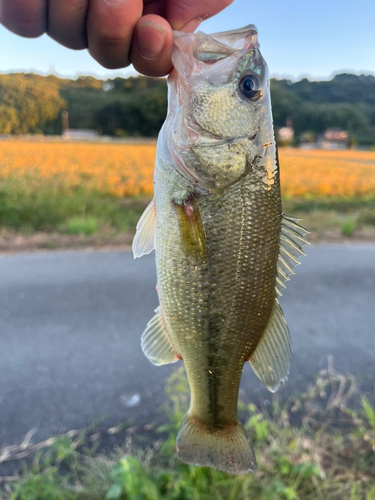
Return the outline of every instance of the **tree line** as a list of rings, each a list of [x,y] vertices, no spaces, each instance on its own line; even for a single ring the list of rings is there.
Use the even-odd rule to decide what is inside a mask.
[[[61,112],[66,109],[69,113],[69,123],[71,128],[94,129],[104,135],[129,137],[136,136],[156,137],[165,118],[167,107],[166,79],[155,79],[143,77],[117,78],[105,81],[89,77],[81,77],[76,80],[62,79],[53,76],[43,77],[36,74],[0,74],[0,134],[24,134],[29,133],[62,134]],[[343,73],[328,81],[310,81],[306,79],[297,82],[271,79],[271,92],[274,123],[276,128],[284,126],[287,120],[292,120],[297,140],[307,134],[314,135],[321,133],[329,127],[338,127],[348,131],[353,141],[362,144],[375,145],[375,77],[371,75],[355,75]]]

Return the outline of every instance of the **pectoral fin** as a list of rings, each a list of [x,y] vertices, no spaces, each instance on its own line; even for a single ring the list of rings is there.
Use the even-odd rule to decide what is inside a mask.
[[[255,350],[251,356],[249,361],[255,373],[262,382],[271,392],[275,392],[279,387],[281,382],[285,381],[289,372],[291,354],[289,329],[284,318],[281,308],[277,300],[275,300],[275,304],[267,327]]]
[[[206,236],[200,213],[197,205],[195,201],[189,199],[181,205],[175,202],[174,203],[176,211],[178,216],[180,232],[182,242],[186,255],[190,256],[199,255],[199,254],[204,255],[206,252]]]
[[[144,353],[153,364],[160,365],[176,362],[179,358],[173,345],[165,326],[165,324],[159,306],[155,311],[156,313],[148,323],[146,328],[141,337],[141,346]]]
[[[155,200],[153,199],[147,207],[141,217],[137,225],[136,230],[136,234],[133,241],[132,247],[134,259],[150,253],[154,250],[155,246],[156,220],[156,211]]]

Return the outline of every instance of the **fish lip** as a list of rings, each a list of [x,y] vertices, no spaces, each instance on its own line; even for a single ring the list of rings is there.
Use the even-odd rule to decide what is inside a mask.
[[[216,32],[209,35],[212,36],[225,36],[244,33],[249,32],[254,32],[254,34],[258,34],[258,30],[256,26],[253,24],[249,24],[245,26],[240,28],[229,30],[218,32]],[[187,33],[182,31],[177,30],[173,30],[173,33],[175,37],[182,37],[187,35],[191,35],[191,33]]]
[[[240,140],[247,139],[251,142],[255,140],[260,130],[260,127],[258,127],[254,134],[250,136],[246,135],[236,137],[232,138],[223,138],[212,133],[205,129],[201,128],[201,131],[206,132],[204,133],[208,135],[204,137],[210,140],[207,141],[203,140],[198,141],[194,146],[199,146],[203,145],[207,147],[229,144],[232,144]]]

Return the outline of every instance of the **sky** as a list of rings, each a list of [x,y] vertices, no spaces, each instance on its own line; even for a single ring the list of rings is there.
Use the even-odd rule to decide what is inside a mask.
[[[345,72],[375,74],[375,2],[371,0],[257,0],[235,0],[233,4],[224,11],[203,23],[199,29],[208,33],[238,28],[248,24],[254,24],[258,27],[261,50],[270,70],[271,76],[296,80],[306,77],[312,80],[330,79],[336,73]],[[119,76],[125,77],[135,73],[131,67],[113,71],[105,69],[93,60],[86,51],[71,51],[59,45],[45,35],[37,39],[24,39],[13,34],[0,25],[0,72],[34,72],[75,78],[80,75],[93,75],[104,79]]]

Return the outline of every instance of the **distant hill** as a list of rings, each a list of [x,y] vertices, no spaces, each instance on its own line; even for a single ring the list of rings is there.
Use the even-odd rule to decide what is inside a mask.
[[[167,108],[166,83],[165,79],[155,79],[143,77],[117,78],[105,81],[89,77],[81,77],[76,80],[60,79],[54,76],[43,77],[31,74],[0,75],[0,133],[34,133],[61,134],[61,111],[65,109],[69,112],[69,123],[71,128],[94,129],[103,134],[117,136],[156,136],[164,120]],[[297,138],[308,131],[311,135],[320,133],[330,127],[338,127],[349,131],[352,141],[369,145],[375,145],[375,76],[358,75],[344,74],[337,75],[330,81],[311,82],[306,79],[293,83],[287,80],[271,80],[272,103],[275,127],[283,127],[288,119],[292,120]]]
[[[339,127],[349,131],[353,140],[363,144],[375,144],[375,77],[371,75],[354,75],[345,73],[336,75],[332,80],[311,82],[306,79],[293,83],[287,80],[271,80],[271,87],[272,102],[275,126],[279,127],[283,125],[288,117],[292,120],[297,136],[308,131],[319,133],[330,127]]]

